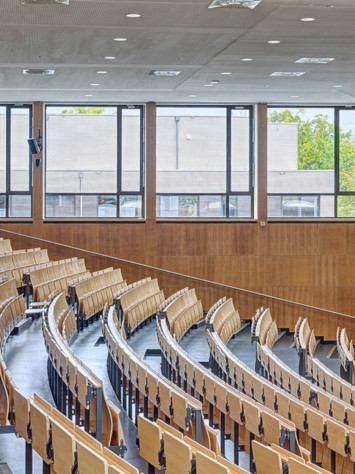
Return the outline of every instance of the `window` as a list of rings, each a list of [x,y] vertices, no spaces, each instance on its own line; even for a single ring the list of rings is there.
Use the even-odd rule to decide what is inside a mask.
[[[352,108],[334,107],[283,108],[271,107],[268,114],[268,217],[355,217],[355,112]]]
[[[46,106],[46,134],[47,138],[46,157],[46,217],[70,217],[103,218],[129,217],[138,218],[143,216],[143,108],[139,106],[130,107],[120,106],[89,106]]]
[[[253,186],[251,172],[252,153],[251,138],[251,107],[218,106],[214,107],[183,107],[158,106],[157,111],[157,217],[204,218],[251,218],[253,214]]]
[[[18,106],[9,105],[5,106],[0,106],[0,217],[31,217],[32,213],[32,175],[31,156],[27,140],[32,136],[32,110],[31,106]]]
[[[335,132],[334,128],[335,118],[334,108],[277,108],[273,107],[268,110],[268,217],[334,217],[335,209],[334,191],[335,187],[335,163],[334,142]]]

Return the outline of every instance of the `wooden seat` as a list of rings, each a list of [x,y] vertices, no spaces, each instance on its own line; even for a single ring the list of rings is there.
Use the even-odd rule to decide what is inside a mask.
[[[102,455],[100,455],[91,449],[80,442],[76,442],[77,449],[78,471],[87,474],[108,474],[108,464]]]
[[[166,431],[164,434],[164,450],[166,462],[166,474],[187,474],[191,471],[192,453],[192,449],[181,440],[180,440]]]
[[[253,439],[252,444],[253,457],[256,465],[256,470],[258,474],[282,474],[282,464],[280,455],[269,447],[262,444],[254,440]]]
[[[75,456],[76,448],[75,437],[68,431],[63,428],[60,424],[53,420],[51,422],[52,445],[53,447],[53,467],[55,472],[60,473],[67,474],[71,474],[73,467],[75,463]]]
[[[159,453],[161,448],[161,441],[162,435],[160,427],[155,424],[150,422],[140,415],[138,418],[138,427],[139,449],[140,456],[147,460],[148,464],[149,463],[158,469],[162,469],[161,461],[159,457]]]
[[[196,473],[199,474],[213,473],[214,474],[230,474],[229,469],[222,464],[213,459],[212,459],[201,452],[196,452]]]

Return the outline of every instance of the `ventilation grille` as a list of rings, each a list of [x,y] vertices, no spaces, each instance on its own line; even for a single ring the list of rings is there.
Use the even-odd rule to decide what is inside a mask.
[[[39,4],[60,4],[69,5],[69,0],[21,0],[21,4],[32,4],[30,5]]]
[[[55,71],[52,69],[24,69],[23,72],[23,74],[28,75],[53,75]]]
[[[209,6],[209,8],[226,7],[232,7],[247,8],[252,9],[256,7],[263,0],[214,0]]]

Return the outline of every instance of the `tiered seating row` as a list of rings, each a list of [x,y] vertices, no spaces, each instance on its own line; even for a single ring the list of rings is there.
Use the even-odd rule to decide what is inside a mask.
[[[176,323],[179,319],[182,314],[188,309],[197,303],[197,298],[194,289],[188,290],[187,291],[181,290],[177,296],[176,292],[171,298],[171,301],[165,305],[164,311],[166,314],[171,332],[174,333],[174,328]],[[202,304],[201,307],[202,310]]]
[[[119,307],[119,311],[121,311],[124,322],[125,331],[129,335],[148,319],[155,314],[161,304],[164,300],[164,293],[159,288],[158,279],[150,280],[146,281],[144,280],[135,286],[131,285],[130,288],[122,288],[121,293],[115,294],[115,302]]]
[[[46,249],[43,250],[39,249],[29,249],[27,252],[25,251],[21,253],[2,256],[0,256],[0,277],[6,277],[8,279],[14,278],[16,282],[16,286],[19,288],[24,285],[23,278],[24,273],[29,267],[44,263],[49,262],[48,253]]]
[[[285,366],[279,376],[280,387],[259,376],[234,356],[220,340],[216,334],[207,332],[211,354],[219,369],[230,383],[237,386],[257,400],[269,407],[274,409],[280,414],[294,422],[298,430],[300,443],[305,447],[310,446],[312,451],[312,461],[322,461],[326,467],[332,468],[336,464],[342,466],[343,472],[352,472],[354,468],[351,452],[351,443],[355,442],[353,438],[353,430],[343,423],[336,420],[337,415],[342,421],[345,416],[344,409],[342,419],[338,409],[342,403],[334,398],[331,400],[319,390],[319,397],[318,401],[320,413],[315,405],[315,399],[309,387],[303,383],[299,376]],[[265,346],[260,346],[258,356],[266,351],[273,353]],[[349,406],[349,415],[353,420],[353,409]],[[268,361],[261,360],[263,367],[268,366]],[[274,367],[269,366],[271,374]],[[330,417],[331,412],[334,417]]]
[[[208,324],[212,325],[213,329],[219,336],[224,343],[227,343],[234,334],[240,329],[241,325],[239,313],[235,309],[232,298],[221,302],[210,315],[208,320]]]
[[[134,351],[126,342],[123,329],[120,325],[114,306],[105,311],[102,326],[105,341],[109,351],[108,370],[111,383],[116,394],[124,409],[128,411],[128,416],[133,420],[132,405],[133,397],[135,404],[135,421],[137,425],[138,415],[141,410],[145,417],[161,418],[180,429],[188,436],[194,438],[205,446],[211,449],[211,435],[216,441],[216,433],[210,432],[203,421],[201,402],[188,395],[152,368],[140,357]],[[127,387],[128,389],[128,408],[127,405]],[[219,449],[216,444],[215,450]]]
[[[63,291],[68,292],[68,288],[73,279],[83,278],[87,278],[92,275],[86,270],[85,261],[82,259],[66,263],[44,268],[30,273],[30,277],[32,282],[33,292],[33,301],[45,301],[50,294],[54,291],[62,292]]]
[[[11,301],[18,296],[15,280],[11,279],[0,284],[0,313],[1,313],[4,307]]]
[[[235,462],[238,463],[239,455],[239,447],[244,447],[246,451],[250,449],[250,440],[254,437],[270,444],[274,443],[278,444],[283,432],[289,436],[291,449],[296,450],[295,426],[285,418],[276,413],[252,399],[237,389],[230,386],[193,359],[177,344],[176,340],[170,333],[165,316],[157,321],[157,331],[159,343],[163,354],[163,373],[174,381],[179,386],[183,386],[185,391],[190,390],[191,394],[205,402],[204,409],[212,425],[217,423],[221,431],[221,451],[224,452],[226,436],[230,436],[234,442],[234,450]]]
[[[300,318],[295,329],[295,339],[296,347],[298,351],[300,359],[300,375],[309,374],[312,378],[313,382],[326,391],[345,401],[347,403],[353,406],[355,399],[355,387],[332,371],[327,367],[317,358],[314,355],[316,344],[314,335],[314,331],[310,329],[307,318],[304,319]]]
[[[348,339],[345,328],[342,329],[338,328],[337,333],[337,348],[339,356],[341,363],[341,374],[343,378],[352,384],[354,380],[354,368],[355,364],[354,357],[354,349],[353,342]]]
[[[195,472],[198,474],[220,473],[227,474],[243,474],[248,472],[232,463],[223,457],[197,443],[170,426],[158,419],[154,422],[150,421],[142,416],[138,416],[138,436],[140,456],[146,459],[150,466],[161,470],[164,469],[167,474],[175,474]]]
[[[0,254],[3,254],[8,252],[12,252],[12,249],[11,242],[9,239],[5,239],[1,238],[0,241]]]
[[[0,354],[0,425],[6,425],[8,421],[15,426],[16,434],[24,438],[27,444],[26,455],[26,472],[32,472],[32,448],[36,451],[43,460],[44,464],[43,472],[63,473],[80,472],[87,474],[106,474],[117,473],[138,474],[138,470],[106,449],[96,440],[90,436],[36,394],[31,398],[25,397],[18,389],[5,365]],[[24,299],[20,296],[5,307],[0,315],[0,325],[5,330],[1,332],[1,348],[5,343],[6,339],[18,322],[24,318]]]
[[[73,309],[69,310],[64,293],[54,298],[48,308],[47,314],[43,321],[43,330],[45,343],[49,358],[49,379],[54,399],[60,411],[72,419],[73,413],[73,406],[75,406],[75,419],[77,424],[84,422],[85,430],[92,434],[106,446],[115,445],[124,447],[124,439],[119,420],[119,410],[105,398],[102,381],[92,373],[72,351],[67,342],[67,336],[64,337],[62,331],[66,331],[68,321],[73,321]],[[82,411],[84,411],[84,421],[82,417]]]
[[[16,417],[15,427],[18,434],[23,437],[42,458],[48,469],[44,469],[43,472],[66,473],[78,472],[88,474],[104,474],[117,473],[138,474],[138,470],[106,448],[98,441],[89,435],[35,393],[34,398],[26,398],[15,388],[14,398]]]
[[[79,282],[75,286],[75,292],[78,303],[78,313],[81,317],[81,318],[86,320],[103,310],[105,303],[112,305],[113,303],[113,297],[115,293],[122,288],[127,286],[127,282],[123,280],[121,270],[119,269],[108,268],[89,278]]]

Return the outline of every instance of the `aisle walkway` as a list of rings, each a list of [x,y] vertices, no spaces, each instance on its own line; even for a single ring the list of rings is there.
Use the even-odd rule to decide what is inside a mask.
[[[6,364],[18,388],[27,396],[38,394],[50,403],[54,404],[48,383],[47,372],[47,355],[43,341],[42,328],[42,320],[38,319],[33,322],[31,326],[20,335],[9,338],[3,352],[3,356]],[[25,443],[23,439],[16,438],[15,434],[7,434],[5,435],[0,435],[0,460],[7,462],[13,474],[23,474],[25,471]],[[36,474],[42,472],[42,459],[33,451],[33,472]]]

